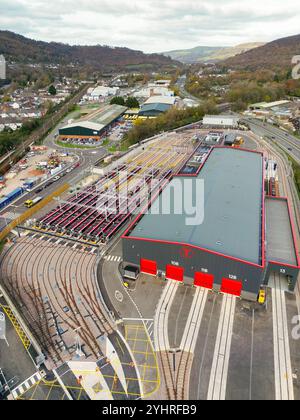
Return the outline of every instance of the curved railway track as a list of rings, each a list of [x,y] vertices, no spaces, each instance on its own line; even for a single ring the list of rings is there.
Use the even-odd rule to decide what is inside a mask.
[[[97,339],[104,334],[109,335],[114,331],[114,327],[99,298],[96,282],[96,257],[87,253],[45,242],[38,239],[22,239],[3,256],[0,267],[4,284],[15,301],[22,304],[20,310],[48,358],[50,358],[55,367],[76,351],[75,340],[75,330],[83,346],[86,357],[98,358],[102,353]]]

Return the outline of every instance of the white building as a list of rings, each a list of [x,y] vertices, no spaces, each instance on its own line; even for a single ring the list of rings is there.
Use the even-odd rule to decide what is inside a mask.
[[[6,61],[4,56],[2,55],[0,55],[0,80],[2,79],[6,79]]]
[[[206,126],[210,127],[231,128],[237,128],[239,123],[239,117],[231,115],[206,115],[203,119],[203,125]]]
[[[156,96],[151,96],[145,103],[146,105],[151,104],[155,104],[157,103],[167,105],[171,105],[171,106],[175,105],[176,99],[174,96],[165,96],[160,95]]]
[[[147,88],[144,88],[134,93],[134,96],[137,98],[148,98],[151,96],[160,96],[158,95],[165,96],[174,96],[174,91],[172,91],[165,87],[157,86],[153,84],[149,84]]]

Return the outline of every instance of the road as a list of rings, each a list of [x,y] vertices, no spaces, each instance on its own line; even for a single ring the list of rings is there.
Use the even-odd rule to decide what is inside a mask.
[[[190,94],[185,88],[186,79],[186,75],[184,75],[179,78],[176,84],[180,91],[180,95],[184,96],[183,97],[194,101],[200,105],[203,101],[202,101],[198,98]]]
[[[44,145],[50,148],[74,155],[76,159],[75,162],[79,162],[81,164],[69,173],[62,172],[66,174],[62,178],[43,190],[42,192],[37,193],[36,191],[49,183],[50,179],[37,186],[30,192],[25,194],[0,212],[0,229],[3,229],[9,220],[5,220],[1,215],[9,214],[11,219],[14,218],[25,211],[24,202],[29,199],[33,199],[38,196],[44,196],[49,195],[61,186],[66,183],[72,184],[77,183],[83,178],[86,177],[86,171],[107,154],[107,150],[103,147],[90,150],[82,149],[69,149],[58,146],[55,142],[55,135],[60,127],[64,126],[70,118],[74,117],[77,113],[70,114],[66,117],[52,130],[44,141]]]
[[[256,119],[244,118],[243,119],[250,127],[251,131],[261,137],[266,137],[276,143],[296,161],[300,164],[300,139],[291,135],[287,132],[279,128],[273,126],[267,123],[264,123]]]
[[[6,379],[12,388],[17,386],[28,378],[35,374],[37,370],[31,358],[26,350],[13,325],[6,315],[6,336],[8,344],[3,340],[0,340],[0,366]],[[0,308],[0,312],[4,312],[3,307],[7,308],[8,306],[4,298],[0,298]]]

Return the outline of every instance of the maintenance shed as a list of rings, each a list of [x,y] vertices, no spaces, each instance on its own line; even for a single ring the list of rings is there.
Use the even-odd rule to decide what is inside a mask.
[[[299,260],[295,234],[290,210],[288,200],[285,198],[271,197],[266,197],[265,203],[266,215],[266,253],[268,262],[266,280],[270,278],[271,273],[276,273],[286,278],[286,285],[288,290],[293,291],[295,289],[299,272],[299,268],[300,264]]]
[[[171,110],[172,105],[160,103],[150,103],[148,104],[144,104],[141,108],[139,115],[143,117],[156,117],[160,115],[165,112],[167,112],[170,108]]]
[[[144,215],[140,215],[123,237],[123,251],[125,263],[140,267],[141,272],[156,275],[160,271],[169,279],[175,280],[241,296],[252,300],[256,299],[263,281],[264,263],[263,187],[263,156],[259,153],[238,149],[215,147],[211,152],[199,172],[195,175],[174,177],[167,187],[149,206],[148,212]],[[196,208],[194,222],[190,212],[192,204]],[[190,197],[190,207],[186,209],[187,197]]]
[[[127,108],[122,106],[116,105],[108,105],[91,113],[85,117],[64,127],[59,130],[59,135],[63,138],[73,138],[80,137],[95,138],[99,139],[106,131],[110,129],[113,124],[121,117],[123,116],[127,109]]]

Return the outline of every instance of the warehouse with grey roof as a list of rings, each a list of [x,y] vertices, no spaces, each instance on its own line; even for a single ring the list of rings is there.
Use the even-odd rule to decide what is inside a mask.
[[[144,273],[155,276],[159,273],[167,279],[182,281],[188,284],[208,288],[252,300],[256,300],[262,285],[267,284],[270,271],[285,272],[291,289],[295,287],[299,269],[299,265],[294,237],[288,233],[293,231],[289,214],[282,207],[267,205],[269,220],[266,227],[271,233],[270,245],[268,249],[272,250],[275,261],[271,261],[271,255],[266,254],[265,210],[264,175],[264,160],[261,153],[224,147],[214,147],[197,173],[190,176],[179,174],[173,178],[163,192],[150,203],[147,210],[136,219],[123,237],[123,255],[125,264],[137,267]],[[291,254],[281,258],[275,252],[278,242],[276,220],[283,217],[287,226],[285,232],[287,249],[292,246]],[[192,203],[187,206],[187,196]]]
[[[93,112],[79,120],[71,123],[64,127],[59,130],[59,134],[61,138],[72,138],[81,137],[100,139],[101,136],[105,134],[105,133],[119,118],[123,116],[127,108],[122,106],[116,105],[109,105],[97,110]]]

